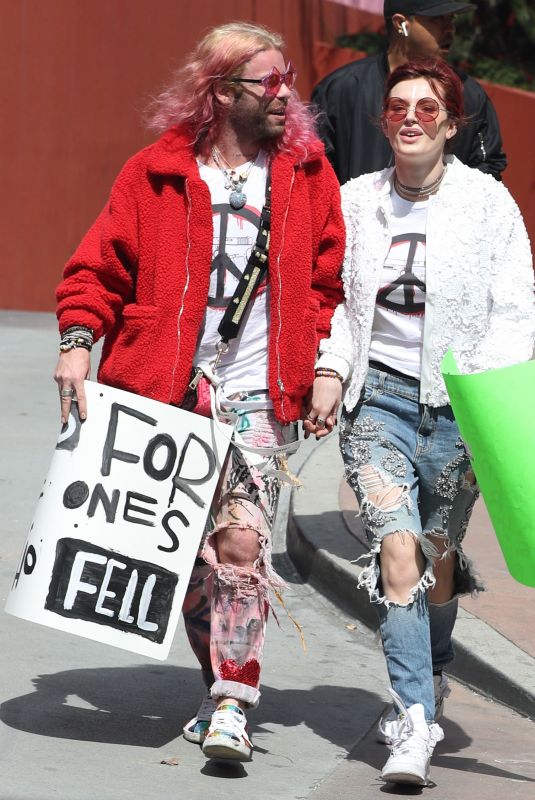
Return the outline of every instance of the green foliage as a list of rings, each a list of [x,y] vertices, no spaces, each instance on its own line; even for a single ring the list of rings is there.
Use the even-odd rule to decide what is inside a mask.
[[[370,55],[376,54],[385,50],[387,45],[385,35],[370,31],[365,30],[358,33],[352,34],[347,34],[340,36],[336,39],[336,46],[353,49],[365,52]]]
[[[365,52],[369,55],[374,55],[380,52],[383,52],[386,46],[386,39],[384,35],[366,30],[359,33],[343,35],[337,38],[336,43],[338,47],[345,47]]]
[[[478,0],[475,13],[456,16],[456,34],[449,58],[450,62],[482,80],[507,85],[535,92],[535,4],[530,0]],[[340,36],[337,41],[338,46],[349,47],[372,54],[383,51],[387,45],[385,35],[368,31]]]
[[[531,0],[512,0],[511,5],[518,24],[531,44],[535,44],[535,9],[532,4]]]
[[[476,77],[490,82],[499,83],[535,92],[535,11],[530,0],[481,0],[477,3],[478,9],[474,14],[459,16],[457,20],[455,40],[450,53],[450,61]]]

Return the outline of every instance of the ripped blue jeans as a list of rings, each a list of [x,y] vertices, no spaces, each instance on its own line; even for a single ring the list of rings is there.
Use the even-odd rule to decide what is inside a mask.
[[[423,703],[428,722],[434,719],[433,672],[446,666],[454,658],[451,637],[457,614],[457,595],[476,592],[483,589],[470,561],[463,553],[462,543],[478,490],[471,466],[450,406],[435,408],[419,403],[419,381],[370,368],[359,402],[353,411],[342,411],[340,443],[348,483],[356,493],[363,523],[370,546],[370,552],[361,558],[368,560],[360,575],[359,585],[368,590],[371,602],[377,603],[384,651],[392,687],[408,707],[416,703]],[[396,532],[405,532],[417,539],[425,559],[425,568],[418,583],[410,591],[406,604],[395,603],[385,597],[381,581],[380,554],[383,538]],[[455,594],[451,601],[438,605],[428,604],[427,589],[435,584],[433,562],[438,550],[428,536],[445,538],[448,552],[455,554]]]

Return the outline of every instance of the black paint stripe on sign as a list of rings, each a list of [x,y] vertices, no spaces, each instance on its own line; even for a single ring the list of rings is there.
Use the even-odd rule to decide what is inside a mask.
[[[178,575],[154,564],[131,558],[78,539],[64,538],[57,541],[56,555],[45,608],[64,617],[83,620],[138,635],[159,644],[165,639],[174,592],[178,581]]]

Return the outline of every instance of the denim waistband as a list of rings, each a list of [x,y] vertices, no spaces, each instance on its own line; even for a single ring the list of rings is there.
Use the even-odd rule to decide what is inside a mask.
[[[407,376],[401,376],[389,374],[389,373],[370,366],[366,378],[366,383],[370,388],[388,392],[418,403],[420,395],[420,380]]]

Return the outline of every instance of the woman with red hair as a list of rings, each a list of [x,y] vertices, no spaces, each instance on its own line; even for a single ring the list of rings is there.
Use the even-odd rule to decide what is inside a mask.
[[[464,374],[529,360],[533,352],[535,321],[532,262],[528,238],[519,210],[504,185],[445,154],[463,119],[463,89],[455,72],[442,60],[422,59],[399,66],[388,76],[380,124],[394,151],[395,167],[356,178],[341,188],[347,236],[343,273],[345,300],[335,311],[330,338],[321,342],[313,394],[304,428],[319,437],[332,429],[344,382],[346,386],[341,424],[341,448],[348,482],[355,491],[370,547],[359,581],[379,610],[381,636],[396,707],[379,723],[379,738],[392,747],[381,777],[389,782],[427,784],[433,747],[444,735],[437,721],[449,690],[443,670],[453,659],[451,639],[460,594],[483,589],[473,566],[461,546],[479,489],[450,406],[439,366],[446,351],[451,347]]]

